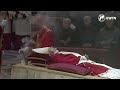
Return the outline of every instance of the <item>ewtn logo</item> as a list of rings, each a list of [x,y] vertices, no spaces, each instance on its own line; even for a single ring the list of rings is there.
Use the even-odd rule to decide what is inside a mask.
[[[100,22],[104,22],[106,20],[116,20],[118,18],[114,17],[105,17],[105,15],[104,14],[100,14],[98,17],[98,19]]]

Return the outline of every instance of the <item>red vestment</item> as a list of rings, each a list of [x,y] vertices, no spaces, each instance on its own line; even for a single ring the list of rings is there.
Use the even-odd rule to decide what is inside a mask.
[[[49,60],[50,61],[46,63],[48,64],[55,63],[65,63],[74,64],[74,65],[78,64],[78,63],[80,60],[80,56],[76,57],[75,55],[71,54],[51,54],[53,55],[43,54],[33,53],[33,54],[28,57],[30,57],[41,58]],[[40,59],[39,61],[37,60],[32,60],[32,62],[34,62],[38,61],[38,63],[41,63]]]
[[[10,49],[11,47],[11,34],[9,33],[4,33],[3,36],[3,49]]]
[[[54,38],[53,38],[53,34],[52,31],[50,31],[47,27],[44,26],[43,29],[41,33],[38,33],[38,37],[35,36],[34,38],[38,45],[37,44],[35,48],[37,47],[37,48],[42,48],[42,47],[53,47],[54,46]],[[45,55],[45,54],[38,54],[38,53],[34,53],[28,57],[38,57],[38,58],[50,59],[50,56],[49,55]],[[36,39],[37,38],[37,40]],[[36,38],[35,38],[36,37]],[[39,45],[39,46],[38,45]]]
[[[96,75],[101,74],[107,71],[109,68],[105,67],[106,66],[99,65],[92,63],[85,62],[83,63],[78,64],[80,60],[81,57],[80,56],[76,56],[72,54],[63,54],[59,53],[61,54],[53,54],[49,56],[49,55],[35,54],[31,57],[33,57],[42,58],[50,60],[51,63],[66,63],[76,65],[82,67],[86,67],[84,68],[90,69],[91,73],[91,75]]]
[[[48,29],[50,28],[48,28],[45,26],[44,26],[41,33],[38,33],[37,36],[38,36],[36,41],[37,41],[38,46],[36,46],[40,48],[45,47],[53,47],[54,45],[54,39],[53,34],[51,30]]]
[[[3,19],[1,23],[1,25],[3,29],[3,49],[10,49],[11,47],[11,29],[10,24],[11,24],[10,20],[6,19]]]
[[[67,63],[74,64],[74,65],[78,64],[78,63],[80,60],[80,56],[78,56],[78,57],[72,54],[52,54],[51,56],[50,54],[51,60],[52,62],[59,63]]]
[[[82,67],[86,67],[84,68],[90,69],[91,73],[91,75],[96,75],[101,74],[107,71],[109,68],[107,68],[104,66],[99,65],[92,63],[85,62],[80,64],[77,63],[79,62],[81,57],[79,55],[78,57],[72,54],[54,54],[49,57],[51,57],[51,61],[55,63],[67,63],[76,65]]]

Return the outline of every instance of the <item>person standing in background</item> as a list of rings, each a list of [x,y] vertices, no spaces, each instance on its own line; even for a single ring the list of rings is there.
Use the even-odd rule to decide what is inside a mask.
[[[80,37],[81,47],[87,48],[86,47],[88,48],[93,47],[94,47],[95,37],[96,39],[96,33],[97,33],[96,29],[92,24],[92,17],[88,16],[84,16],[83,18],[83,22],[84,24],[82,28],[81,27]]]
[[[108,49],[112,47],[112,45],[117,45],[118,42],[120,37],[120,32],[119,28],[116,27],[113,20],[108,20],[105,22],[105,26],[102,28],[100,30],[97,36],[96,41],[96,47],[100,47],[103,48]]]
[[[99,48],[103,48],[109,50],[108,56],[107,54],[105,61],[104,62],[104,63],[109,65],[113,67],[120,68],[120,62],[119,58],[120,60],[119,54],[120,50],[119,52],[120,48],[120,42],[119,44],[120,40],[120,32],[119,27],[118,29],[114,23],[116,23],[112,20],[108,20],[106,21],[105,22],[105,26],[102,28],[100,30],[97,36],[96,41],[96,47]]]
[[[1,23],[7,12],[8,11],[0,11],[0,23]]]
[[[3,44],[3,48],[6,50],[11,49],[11,22],[9,16],[9,14],[6,10],[6,13],[5,13],[1,23],[1,26],[3,30],[3,39],[4,37]]]
[[[15,49],[20,49],[20,48],[22,44],[21,39],[22,41],[22,37],[23,38],[27,36],[28,36],[28,38],[31,33],[31,26],[30,21],[28,17],[30,17],[25,13],[24,13],[17,11],[15,17],[15,18],[13,22],[13,30],[15,33]]]
[[[55,33],[55,36],[58,47],[59,45],[62,46],[69,46],[69,44],[70,44],[72,40],[72,36],[74,31],[71,27],[71,23],[72,25],[71,20],[72,19],[66,18],[64,18],[62,24],[61,25],[56,28],[58,28]]]
[[[41,15],[36,15],[35,18],[35,24],[34,22],[35,30],[37,32],[33,33],[32,33],[31,37],[36,43],[35,42],[35,47],[34,48],[48,47],[54,47],[54,37],[52,32],[53,31],[48,28],[48,27],[44,25],[44,17],[40,16]]]

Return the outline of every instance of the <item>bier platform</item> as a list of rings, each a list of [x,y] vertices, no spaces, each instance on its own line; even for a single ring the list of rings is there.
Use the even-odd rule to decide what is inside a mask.
[[[30,65],[17,64],[12,66],[11,79],[105,79],[107,78],[103,78],[96,76],[92,76],[88,75],[86,76],[70,73],[61,71],[53,70],[43,67],[32,66]]]

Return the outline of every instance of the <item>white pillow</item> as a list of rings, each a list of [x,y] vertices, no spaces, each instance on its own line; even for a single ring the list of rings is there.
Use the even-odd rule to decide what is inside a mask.
[[[45,48],[40,48],[32,49],[33,52],[41,54],[49,54],[49,51],[50,47],[43,47]]]

